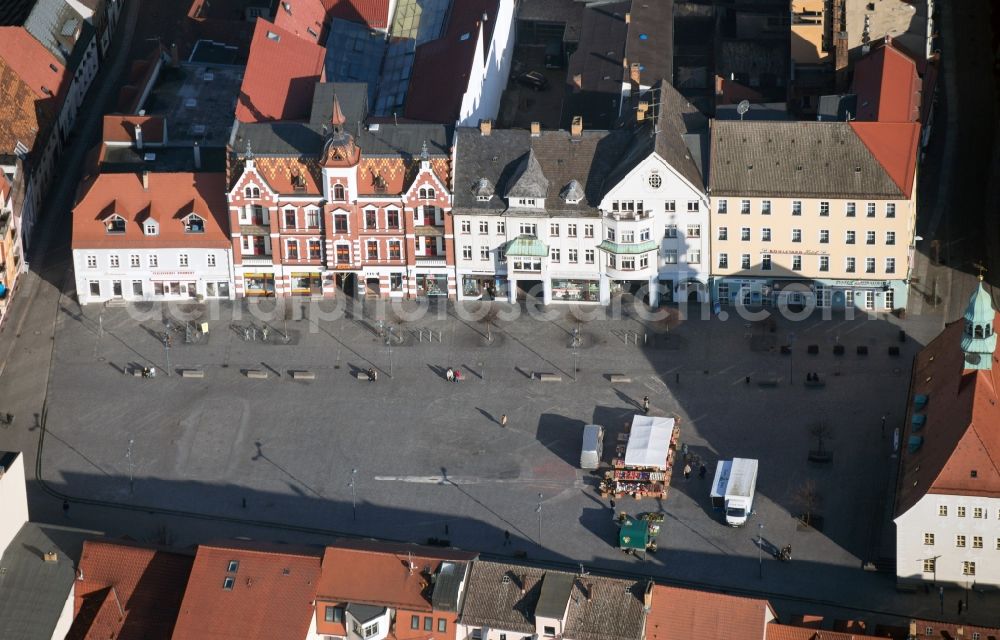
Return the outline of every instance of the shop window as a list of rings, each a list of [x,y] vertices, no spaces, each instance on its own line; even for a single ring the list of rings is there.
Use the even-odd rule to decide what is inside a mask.
[[[89,286],[90,296],[100,296],[101,294],[100,285],[100,281],[90,281]]]
[[[403,275],[400,273],[390,273],[390,290],[396,292],[403,290]]]

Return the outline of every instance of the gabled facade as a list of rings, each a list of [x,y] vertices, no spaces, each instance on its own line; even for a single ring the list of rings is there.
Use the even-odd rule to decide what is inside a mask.
[[[454,296],[449,148],[452,129],[441,125],[363,124],[367,116],[366,87],[360,84],[317,84],[310,122],[240,124],[233,132],[230,159],[231,184],[228,195],[233,234],[236,295],[306,295],[332,297],[339,290],[351,296],[405,297]]]
[[[997,406],[1000,363],[996,351],[996,318],[991,298],[980,281],[961,320],[951,323],[915,358],[906,420],[899,434],[900,449],[895,512],[897,560],[897,577],[900,582],[1000,585],[1000,470],[996,464],[1000,457],[1000,411]]]

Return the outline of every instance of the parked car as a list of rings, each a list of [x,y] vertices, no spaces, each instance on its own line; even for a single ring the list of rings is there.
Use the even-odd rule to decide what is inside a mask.
[[[537,71],[529,71],[520,75],[515,79],[518,83],[538,91],[546,89],[548,85],[548,80],[543,74]]]

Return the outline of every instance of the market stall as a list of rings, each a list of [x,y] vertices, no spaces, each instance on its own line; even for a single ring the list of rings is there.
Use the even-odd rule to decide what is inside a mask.
[[[645,497],[666,498],[676,453],[679,430],[677,419],[671,418],[635,415],[631,424],[626,426],[626,432],[619,435],[615,456],[611,462],[611,467],[601,484],[602,495],[620,497],[630,495],[638,499]]]

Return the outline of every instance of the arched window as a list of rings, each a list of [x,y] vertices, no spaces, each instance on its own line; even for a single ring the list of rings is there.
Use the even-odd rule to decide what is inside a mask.
[[[420,199],[425,200],[432,200],[436,197],[434,188],[429,187],[423,187],[419,189],[418,194]]]
[[[340,184],[335,184],[333,188],[333,199],[337,201],[342,201],[346,199],[344,186]]]
[[[260,198],[260,191],[258,187],[251,185],[246,187],[245,188],[245,198]]]

